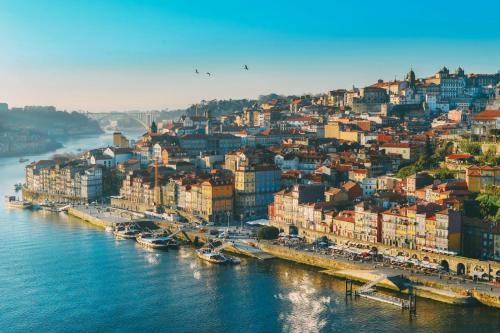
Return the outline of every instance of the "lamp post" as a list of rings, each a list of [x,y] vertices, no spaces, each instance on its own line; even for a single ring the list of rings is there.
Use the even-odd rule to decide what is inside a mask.
[[[226,212],[227,216],[227,228],[226,237],[228,236],[229,232],[230,222],[230,218],[231,212],[229,211]]]

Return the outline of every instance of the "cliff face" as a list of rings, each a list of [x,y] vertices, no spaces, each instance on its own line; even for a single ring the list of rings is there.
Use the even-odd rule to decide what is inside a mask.
[[[45,135],[27,130],[10,130],[6,131],[0,131],[0,157],[22,156],[29,154],[36,154],[48,152],[62,147],[62,144],[51,138]]]
[[[6,111],[0,111],[0,157],[15,156],[43,153],[51,151],[61,147],[63,145],[59,142],[59,138],[65,138],[69,136],[88,135],[100,134],[102,131],[97,121],[88,118],[85,114],[73,112],[63,112],[47,107],[39,107],[37,108],[29,108]]]
[[[30,109],[6,111],[0,112],[1,125],[0,132],[18,130],[26,130],[53,138],[60,136],[72,135],[95,134],[103,133],[97,121],[89,118],[84,114],[75,112],[70,112],[55,111],[49,108],[39,108],[34,110]]]

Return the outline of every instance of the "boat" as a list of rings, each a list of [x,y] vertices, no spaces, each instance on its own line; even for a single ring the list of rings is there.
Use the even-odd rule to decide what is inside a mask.
[[[20,158],[19,161],[19,163],[24,163],[29,161],[29,159],[25,158]]]
[[[126,225],[128,226],[121,227],[117,227],[114,231],[113,233],[116,238],[121,239],[135,239],[136,237],[140,232],[140,230],[133,225]]]
[[[209,248],[205,248],[207,247],[196,250],[196,252],[197,256],[201,259],[207,261],[211,263],[220,264],[226,264],[228,263],[228,259],[223,255],[217,251],[213,251],[213,250]]]
[[[241,262],[239,258],[234,257],[221,252],[219,251],[229,244],[227,244],[213,249],[211,245],[203,247],[197,250],[196,249],[197,256],[201,259],[212,263],[221,264],[238,264]]]
[[[6,196],[5,199],[6,199],[6,203],[8,207],[13,208],[26,209],[31,207],[32,205],[30,202],[21,200],[17,200],[15,196]]]
[[[147,248],[155,249],[168,250],[168,248],[177,248],[179,245],[178,241],[172,238],[172,236],[168,236],[160,235],[152,233],[140,233],[136,238],[137,242],[141,245]]]

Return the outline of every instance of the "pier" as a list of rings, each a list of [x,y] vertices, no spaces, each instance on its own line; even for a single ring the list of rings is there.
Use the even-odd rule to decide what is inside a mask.
[[[345,283],[346,285],[346,296],[351,296],[354,294],[355,296],[364,298],[395,306],[400,308],[403,310],[409,310],[410,315],[416,314],[416,293],[412,290],[409,294],[409,298],[405,299],[398,297],[386,294],[380,293],[376,290],[376,285],[387,279],[387,275],[380,275],[373,280],[368,282],[355,290],[353,290],[353,279],[346,279]]]

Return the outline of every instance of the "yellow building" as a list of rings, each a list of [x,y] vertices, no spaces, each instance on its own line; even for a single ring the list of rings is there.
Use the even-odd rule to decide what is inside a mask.
[[[340,123],[338,122],[332,122],[326,125],[325,126],[325,138],[333,138],[340,139]]]
[[[489,186],[500,186],[500,166],[472,166],[466,169],[466,180],[469,192],[480,192],[485,190]]]
[[[337,121],[335,121],[325,125],[325,138],[334,138],[340,140],[350,141],[355,142],[360,142],[361,132],[353,130],[349,130],[347,131],[343,129],[341,123]]]
[[[234,185],[231,180],[225,179],[211,179],[201,183],[201,198],[202,202],[201,209],[201,215],[207,220],[213,222],[226,223],[228,218],[232,220],[233,212],[233,191]]]
[[[113,135],[113,146],[121,148],[129,148],[129,140],[120,132],[114,132]]]

